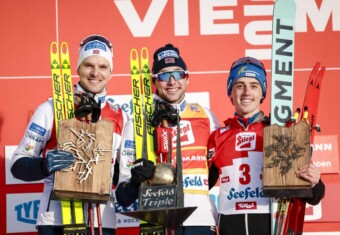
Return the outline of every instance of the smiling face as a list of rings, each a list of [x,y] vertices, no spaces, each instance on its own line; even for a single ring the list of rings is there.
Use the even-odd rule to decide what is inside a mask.
[[[253,78],[246,77],[242,77],[237,79],[232,88],[230,96],[231,101],[235,108],[236,113],[237,113],[243,117],[247,118],[252,116],[260,111],[260,105],[261,101],[264,97],[263,96],[262,89],[257,79]]]
[[[186,88],[189,82],[188,78],[181,79],[177,81],[171,76],[168,82],[155,80],[155,84],[157,92],[158,95],[164,100],[169,103],[173,104],[177,104],[184,98],[185,94]],[[180,67],[176,66],[172,66],[161,69],[159,72],[160,73],[172,71],[182,71],[184,70]]]
[[[81,63],[77,72],[80,78],[80,84],[85,91],[95,94],[102,92],[106,87],[108,82],[111,78],[111,70],[109,62],[101,56],[94,55],[88,57]]]

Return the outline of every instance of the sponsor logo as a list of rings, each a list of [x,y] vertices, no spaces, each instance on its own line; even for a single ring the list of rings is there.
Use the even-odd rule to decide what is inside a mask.
[[[26,132],[25,137],[27,137],[32,140],[38,143],[40,143],[44,142],[44,139],[41,138],[37,136],[30,132]]]
[[[133,164],[133,160],[132,159],[128,159],[127,164],[126,162],[126,167],[129,168],[131,168]]]
[[[31,153],[33,149],[33,145],[32,145],[28,143],[24,148],[25,152]]]
[[[162,130],[161,139],[163,140],[161,141],[163,145],[163,149],[164,151],[168,151],[169,149],[169,145],[168,134],[167,130],[163,129]]]
[[[192,129],[191,122],[189,121],[183,120],[185,121],[181,121],[180,126],[180,135],[181,145],[183,146],[195,143],[195,140]],[[172,142],[174,147],[176,146],[177,134],[177,128],[172,128]]]
[[[207,161],[206,156],[194,155],[192,156],[188,156],[182,157],[182,161],[184,162],[193,161],[202,161],[206,162]]]
[[[143,137],[143,119],[142,104],[140,86],[140,81],[139,79],[137,80],[134,79],[132,82],[133,92],[133,98],[134,118],[134,127],[135,135],[136,133],[139,137]]]
[[[133,150],[124,150],[121,152],[122,156],[135,156],[135,151]]]
[[[228,196],[227,197],[229,200],[241,198],[246,200],[249,198],[258,198],[263,197],[263,191],[258,187],[257,187],[254,189],[247,187],[245,190],[237,192],[235,189],[236,188],[231,188]]]
[[[215,148],[211,148],[213,149],[209,149],[208,156],[209,161],[213,156],[215,151]]]
[[[116,110],[118,110],[118,108],[120,108],[126,113],[129,115],[132,115],[133,111],[132,106],[132,99],[129,100],[131,101],[124,103],[120,104],[116,102],[115,104],[115,99],[111,98],[108,98],[107,101],[110,105],[112,107]]]
[[[158,61],[159,61],[164,58],[167,57],[174,57],[179,58],[178,53],[176,51],[172,50],[167,50],[160,52],[158,55]]]
[[[16,212],[17,217],[17,221],[30,224],[36,224],[40,202],[40,200],[35,200],[33,201],[25,202],[21,204],[15,206],[14,208]]]
[[[144,162],[140,162],[133,164],[131,167],[131,169],[133,169],[137,167],[145,165],[142,163]]]
[[[221,183],[225,183],[230,182],[230,177],[228,176],[223,177],[221,179]]]
[[[99,104],[101,104],[105,103],[106,97],[107,96],[101,96],[97,98],[99,99],[98,100]]]
[[[90,50],[93,49],[93,50],[97,49],[101,50],[106,51],[106,44],[102,42],[97,41],[93,41],[88,43],[87,43],[85,48],[84,51]]]
[[[197,176],[191,177],[188,176],[183,179],[183,185],[185,188],[199,186],[203,186],[203,182],[201,177],[199,176]],[[207,182],[204,182],[204,185],[207,185]]]
[[[235,204],[236,210],[248,210],[257,209],[257,203],[253,201],[254,202],[239,202]]]
[[[198,112],[199,110],[198,105],[194,104],[191,104],[190,107],[191,111]]]
[[[229,124],[228,126],[224,127],[225,128],[220,128],[220,134],[224,133],[224,132],[229,130],[230,128]]]
[[[165,64],[171,63],[175,63],[175,58],[169,57],[171,58],[165,58]]]
[[[236,136],[236,143],[235,150],[238,151],[254,150],[256,146],[256,133],[250,132],[246,132],[242,133],[238,133]]]
[[[45,132],[46,134],[46,129],[40,126],[35,123],[32,123],[29,128],[29,130],[30,130],[40,135],[40,136],[44,136]]]
[[[126,148],[130,148],[134,149],[135,147],[135,142],[131,140],[125,140],[124,147]]]
[[[124,207],[117,202],[115,204],[115,212],[118,213],[122,212],[135,211],[138,209],[138,199],[136,199],[130,206],[126,207]]]

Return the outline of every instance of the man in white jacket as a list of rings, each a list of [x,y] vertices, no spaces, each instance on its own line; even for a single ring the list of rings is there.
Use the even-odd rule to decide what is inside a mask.
[[[15,178],[25,181],[34,181],[44,179],[44,189],[40,202],[37,225],[39,235],[64,234],[62,230],[62,217],[60,201],[52,200],[50,198],[53,187],[54,172],[65,168],[73,164],[74,160],[74,156],[69,152],[56,150],[56,132],[54,123],[53,100],[48,100],[40,105],[36,110],[27,127],[24,135],[12,158],[11,171]],[[99,119],[108,119],[114,124],[112,158],[111,167],[113,176],[113,166],[120,143],[124,124],[127,120],[127,115],[121,109],[117,109],[106,102],[106,87],[111,77],[113,65],[112,59],[113,55],[112,45],[108,39],[99,35],[90,35],[83,40],[80,45],[77,70],[80,80],[75,86],[75,94],[87,97],[90,103],[75,102],[76,111],[76,115],[80,120],[96,122]],[[108,235],[114,235],[116,226],[114,201],[110,201],[105,205],[101,205],[103,234]],[[86,217],[88,210],[84,209]],[[57,159],[62,160],[61,164]]]

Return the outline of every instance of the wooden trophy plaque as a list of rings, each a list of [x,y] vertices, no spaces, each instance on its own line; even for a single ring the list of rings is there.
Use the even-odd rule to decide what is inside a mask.
[[[71,152],[75,158],[75,163],[70,167],[55,173],[53,195],[54,199],[66,200],[73,199],[78,199],[92,202],[105,203],[110,199],[111,183],[112,142],[113,140],[113,123],[107,120],[101,120],[96,123],[88,123],[79,121],[75,119],[64,120],[59,123],[58,146],[58,150],[63,150]]]
[[[311,155],[310,140],[310,125],[306,122],[299,122],[299,123],[290,127],[281,127],[276,124],[265,128],[263,133],[264,139],[264,147],[263,152],[264,156],[263,163],[263,192],[265,197],[312,197],[312,191],[310,182],[301,179],[296,176],[295,172],[301,167],[309,164]]]

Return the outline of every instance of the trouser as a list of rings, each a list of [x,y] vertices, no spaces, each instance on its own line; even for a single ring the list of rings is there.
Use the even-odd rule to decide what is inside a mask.
[[[219,234],[222,235],[236,235],[234,234],[241,235],[271,235],[271,219],[270,214],[241,214],[227,215],[219,214]]]
[[[37,226],[38,231],[38,235],[63,235],[62,226]],[[103,233],[101,234],[106,235],[115,235],[116,233],[115,229],[107,228],[102,228]],[[95,228],[95,235],[99,235],[98,228]],[[90,235],[90,228],[87,228],[87,235]]]
[[[174,230],[174,235],[216,235],[216,227],[214,226],[180,226]],[[141,224],[141,228],[140,235],[159,235],[172,234],[170,231],[166,231],[166,228],[160,226],[156,226],[148,224]]]
[[[182,226],[175,229],[175,235],[212,235],[216,235],[216,227],[214,226]]]

